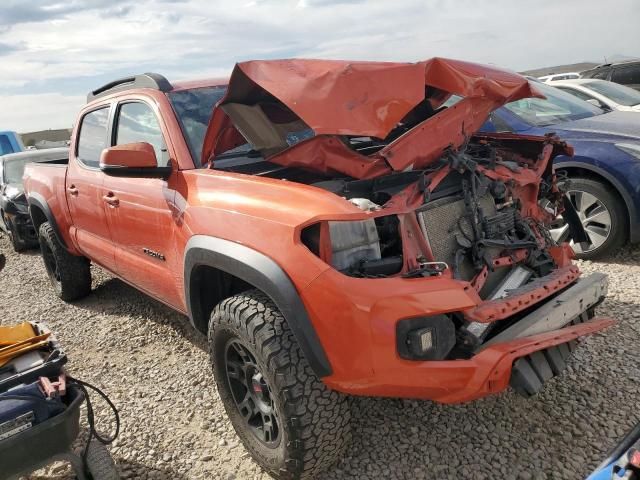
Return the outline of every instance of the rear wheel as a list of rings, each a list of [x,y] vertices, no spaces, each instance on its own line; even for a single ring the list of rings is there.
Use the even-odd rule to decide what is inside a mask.
[[[277,479],[310,479],[339,459],[350,440],[350,413],[348,398],[327,388],[315,375],[303,355],[284,318],[270,298],[258,291],[254,290],[228,298],[216,306],[211,316],[209,328],[209,342],[217,388],[228,415],[238,435],[257,463]]]
[[[90,262],[84,257],[72,255],[61,245],[52,227],[48,222],[44,222],[39,229],[39,239],[42,256],[48,275],[57,295],[64,301],[72,301],[88,295],[91,290]]]
[[[595,259],[607,254],[612,253],[625,243],[628,222],[626,211],[621,199],[612,191],[610,186],[589,178],[574,177],[570,179],[570,187],[567,193],[576,210],[591,243],[586,249],[571,240],[570,243],[578,258],[587,259]],[[552,226],[550,233],[555,240],[560,242],[569,240],[569,228],[562,218],[558,217]]]

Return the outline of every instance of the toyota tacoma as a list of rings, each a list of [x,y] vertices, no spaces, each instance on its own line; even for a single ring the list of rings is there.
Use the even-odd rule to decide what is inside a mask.
[[[492,67],[436,57],[416,64],[306,60],[253,61],[236,64],[230,79],[174,84],[156,73],[120,79],[91,92],[75,124],[68,165],[27,165],[24,183],[49,279],[62,300],[71,301],[91,293],[90,263],[97,264],[129,284],[188,316],[194,327],[208,336],[216,386],[235,430],[256,461],[275,478],[309,478],[338,460],[349,440],[349,395],[361,395],[426,399],[444,403],[467,402],[508,388],[529,397],[565,367],[578,338],[606,329],[614,320],[595,316],[595,308],[606,296],[607,280],[603,274],[581,275],[568,244],[554,242],[547,227],[559,213],[565,215],[575,241],[589,241],[552,165],[555,155],[570,155],[573,149],[554,135],[475,134],[491,112],[505,103],[542,94],[522,76]],[[462,98],[451,107],[444,104],[453,94]]]

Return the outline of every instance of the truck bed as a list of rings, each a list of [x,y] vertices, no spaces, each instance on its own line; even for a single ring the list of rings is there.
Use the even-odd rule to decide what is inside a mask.
[[[25,192],[30,204],[31,215],[36,227],[44,221],[48,220],[47,215],[55,213],[59,235],[66,245],[71,245],[69,237],[69,228],[71,221],[66,202],[66,180],[68,160],[53,160],[45,162],[30,163],[26,165],[23,180]],[[46,218],[34,218],[43,214]],[[34,211],[34,206],[39,207],[39,211]]]

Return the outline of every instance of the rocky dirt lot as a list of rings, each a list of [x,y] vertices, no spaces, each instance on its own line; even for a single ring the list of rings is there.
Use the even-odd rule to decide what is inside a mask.
[[[512,479],[581,479],[594,467],[618,438],[640,418],[640,341],[640,248],[626,248],[605,263],[582,262],[584,271],[600,270],[610,274],[610,295],[597,313],[619,319],[620,323],[605,333],[589,338],[579,348],[570,367],[560,378],[552,380],[538,397],[526,401],[511,391],[466,405],[446,406],[427,402],[361,398],[353,399],[354,441],[345,458],[335,468],[324,475],[323,479],[430,479],[435,478]],[[37,251],[19,255],[10,252],[8,240],[0,237],[0,250],[8,256],[7,268],[0,275],[0,323],[8,324],[26,320],[46,321],[68,350],[70,373],[104,389],[120,409],[122,420],[121,436],[110,449],[124,478],[149,479],[267,479],[237,440],[214,387],[204,338],[193,330],[185,318],[94,267],[94,291],[89,297],[70,306],[54,297]],[[68,479],[73,478],[63,464],[29,477],[40,479]],[[107,410],[102,408],[97,420],[104,430],[112,424]]]

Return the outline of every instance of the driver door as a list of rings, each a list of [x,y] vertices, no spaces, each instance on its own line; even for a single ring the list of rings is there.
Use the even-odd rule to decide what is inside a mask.
[[[103,186],[109,200],[106,214],[115,247],[116,272],[120,277],[153,296],[174,306],[179,304],[177,273],[183,269],[175,250],[175,225],[173,211],[175,192],[166,179],[116,176],[105,175]],[[171,161],[157,114],[151,104],[141,100],[127,100],[118,104],[114,116],[112,145],[120,145],[138,142],[147,142],[153,146],[159,166],[165,166]]]

